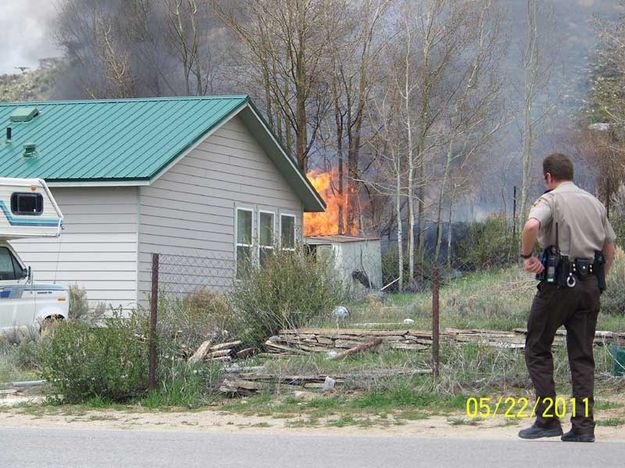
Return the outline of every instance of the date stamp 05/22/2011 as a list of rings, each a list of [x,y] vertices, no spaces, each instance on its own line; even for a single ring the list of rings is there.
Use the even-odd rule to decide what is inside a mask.
[[[493,418],[499,415],[508,418],[533,418],[537,416],[537,411],[540,400],[537,399],[532,405],[528,398],[522,397],[518,398],[501,396],[499,397],[469,397],[466,402],[466,413],[468,418]],[[554,417],[561,418],[568,414],[574,417],[579,416],[588,417],[590,410],[589,404],[590,404],[589,398],[578,399],[574,397],[568,398],[561,397],[551,398],[542,398],[544,406],[541,416],[547,418]]]

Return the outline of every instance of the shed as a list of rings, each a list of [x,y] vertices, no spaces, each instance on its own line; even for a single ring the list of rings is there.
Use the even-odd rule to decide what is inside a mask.
[[[64,231],[60,238],[17,241],[12,243],[25,261],[31,265],[37,281],[78,284],[85,288],[91,304],[102,302],[118,307],[130,308],[145,300],[150,288],[151,253],[161,253],[169,259],[162,268],[175,284],[188,285],[198,281],[218,290],[228,289],[232,284],[242,260],[258,262],[263,247],[289,248],[301,231],[303,211],[323,211],[324,202],[283,147],[247,96],[220,96],[14,103],[0,103],[0,177],[45,178],[64,215]]]
[[[334,267],[339,277],[354,294],[369,289],[380,289],[382,285],[382,265],[380,239],[376,237],[353,236],[343,235],[329,235],[327,236],[315,236],[307,237],[303,240],[311,252],[315,255],[323,256],[327,255],[332,257]]]

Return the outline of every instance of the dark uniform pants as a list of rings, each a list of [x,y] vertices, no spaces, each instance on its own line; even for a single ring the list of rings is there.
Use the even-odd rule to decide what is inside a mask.
[[[594,368],[593,343],[600,304],[600,293],[595,276],[591,276],[582,281],[578,279],[575,288],[559,288],[554,285],[541,283],[533,301],[528,321],[525,354],[527,367],[539,401],[536,410],[536,424],[543,427],[559,423],[552,405],[545,418],[544,414],[550,404],[549,399],[555,399],[556,395],[553,377],[553,359],[551,349],[557,329],[563,324],[567,330],[566,342],[572,381],[572,394],[576,401],[575,416],[571,416],[571,423],[576,432],[590,432],[594,431],[593,412]],[[567,411],[572,412],[572,406],[567,404]]]

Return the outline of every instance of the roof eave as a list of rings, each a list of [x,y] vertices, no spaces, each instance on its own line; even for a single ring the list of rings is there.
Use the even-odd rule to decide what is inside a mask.
[[[241,118],[250,131],[256,138],[258,142],[300,198],[305,212],[321,212],[325,211],[326,205],[322,198],[293,159],[288,154],[279,141],[270,129],[261,114],[250,100],[239,112]]]

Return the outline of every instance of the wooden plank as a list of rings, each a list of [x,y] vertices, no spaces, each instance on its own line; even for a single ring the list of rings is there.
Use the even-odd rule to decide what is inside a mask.
[[[431,348],[430,347],[430,346],[419,344],[415,344],[395,343],[391,343],[390,345],[391,349],[404,350],[412,350],[417,351],[427,349]]]
[[[241,345],[242,342],[239,340],[236,341],[228,342],[217,344],[211,347],[210,350],[212,351],[216,351],[228,348],[233,348],[233,347]]]
[[[189,359],[188,362],[191,363],[196,363],[202,360],[203,360],[207,353],[210,345],[211,344],[210,340],[207,340],[202,343],[195,352]]]
[[[342,352],[340,352],[335,356],[330,359],[339,359],[344,358],[348,356],[362,352],[378,346],[382,343],[382,338],[375,338],[373,341],[366,343],[361,344]]]

